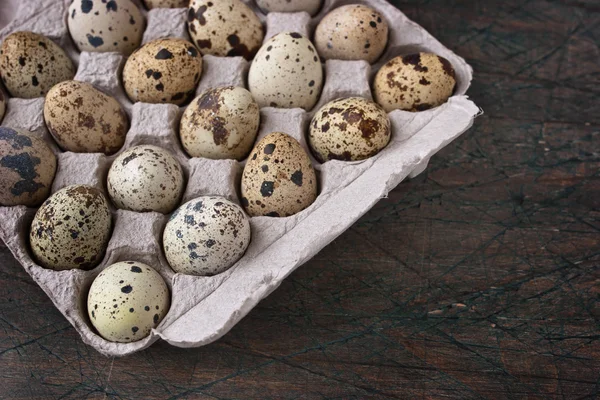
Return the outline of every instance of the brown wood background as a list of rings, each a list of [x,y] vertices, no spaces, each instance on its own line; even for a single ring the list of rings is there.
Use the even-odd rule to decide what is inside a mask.
[[[330,398],[572,399],[597,398],[600,388],[600,97],[600,4],[598,0],[569,1],[523,0],[401,0],[393,3],[472,64],[477,76],[469,94],[486,112],[469,132],[434,157],[428,170],[414,181],[403,183],[341,237],[296,272],[220,341],[200,349],[179,349],[160,342],[148,350],[123,359],[107,359],[82,343],[74,330],[6,250],[0,247],[0,399],[69,399],[92,398],[137,399],[305,399]]]

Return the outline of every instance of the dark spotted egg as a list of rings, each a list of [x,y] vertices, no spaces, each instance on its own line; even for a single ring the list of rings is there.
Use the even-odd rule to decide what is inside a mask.
[[[167,313],[170,307],[170,295],[168,287],[159,273],[151,267],[143,263],[134,261],[125,261],[113,264],[101,272],[92,283],[87,300],[88,315],[92,324],[99,334],[108,341],[126,343],[137,341],[147,337],[153,328],[159,325]]]
[[[60,82],[72,79],[75,73],[75,69],[72,62],[62,49],[51,40],[41,35],[31,32],[15,32],[5,38],[0,49],[0,75],[4,84],[12,97],[27,98],[44,97],[51,87]]]
[[[432,53],[417,53],[394,58],[382,67],[377,74],[374,81],[374,96],[377,102],[388,112],[399,109],[413,112],[427,110],[445,103],[453,93],[456,83],[454,68],[447,59]]]
[[[211,276],[225,271],[241,258],[249,245],[251,237],[251,230],[248,218],[239,206],[222,197],[207,196],[197,198],[186,203],[174,212],[166,226],[163,235],[163,245],[166,257],[172,269],[176,272],[192,275],[205,276]]]
[[[30,243],[32,252],[35,258],[41,266],[55,270],[82,269],[91,269],[100,263],[104,254],[111,234],[112,224],[112,218],[105,196],[96,188],[85,185],[72,185],[61,189],[46,200],[38,210],[31,225],[30,234]]]
[[[254,12],[240,0],[191,0],[189,4],[188,17],[188,28],[190,36],[203,55],[209,54],[216,56],[242,56],[250,61],[261,46],[264,36],[262,24]]]
[[[148,9],[161,8],[185,8],[188,6],[189,0],[144,0],[144,3]]]
[[[136,51],[128,58],[123,71],[123,81],[124,87],[130,99],[134,102],[183,104],[193,95],[202,75],[202,58],[196,47],[186,40],[173,38],[155,40],[146,44]]]
[[[321,108],[314,116],[310,126],[309,143],[315,157],[322,162],[333,159],[348,161],[364,160],[376,154],[388,144],[391,132],[389,119],[382,107],[372,101],[357,97],[336,99]]]
[[[67,24],[72,38],[80,51],[95,52],[119,52],[129,56],[141,43],[145,25],[145,21],[138,7],[130,0],[73,0],[68,10]]]
[[[30,206],[37,206],[48,197],[57,167],[57,159],[46,143],[40,138],[29,132],[4,127],[0,127],[0,205],[5,206],[25,205]]]
[[[244,169],[241,182],[242,203],[248,213],[252,216],[266,216],[281,217],[290,216],[303,210],[312,204],[317,196],[317,181],[315,172],[308,155],[295,139],[284,133],[274,132],[260,140],[250,155]]]

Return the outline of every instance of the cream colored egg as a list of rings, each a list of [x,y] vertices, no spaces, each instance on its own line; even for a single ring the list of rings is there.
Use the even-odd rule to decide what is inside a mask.
[[[7,105],[8,100],[6,95],[2,89],[0,87],[0,123],[1,123],[6,111]]]
[[[373,156],[389,144],[391,130],[389,118],[381,106],[371,101],[358,97],[351,97],[334,100],[323,107],[315,114],[310,126],[309,143],[315,157],[321,162],[333,159],[337,160],[352,161],[363,160]]]
[[[118,208],[140,212],[148,212],[153,211],[163,213],[169,213],[178,205],[184,190],[184,177],[182,167],[170,152],[160,147],[149,145],[143,145],[131,148],[120,154],[113,162],[108,172],[107,185],[110,198]]]
[[[72,79],[75,73],[75,69],[72,62],[62,49],[51,40],[41,35],[30,32],[16,32],[6,37],[0,48],[0,75],[5,86],[10,93],[12,97],[27,98],[44,97],[51,87],[60,82]]]
[[[54,86],[47,94],[44,106],[44,118],[49,131],[64,151],[113,154],[121,148],[125,140],[128,128],[128,120],[126,114],[117,100],[95,88],[91,84],[75,81],[64,81]]]
[[[170,307],[170,295],[168,287],[159,273],[147,264],[135,261],[125,261],[113,264],[101,272],[92,283],[88,294],[87,303],[88,314],[91,322],[101,336],[108,341],[126,343],[140,340],[148,336],[153,328],[158,326],[167,313]]]
[[[320,55],[326,59],[355,60],[364,60],[373,64],[382,54],[386,47],[388,38],[388,26],[383,16],[377,11],[367,6],[358,4],[353,4],[336,8],[325,16],[318,25],[315,32],[315,45]]]
[[[322,0],[256,0],[257,5],[266,13],[271,12],[282,12],[286,13],[293,12],[306,12],[314,16],[319,10],[322,4]]]
[[[80,51],[95,52],[118,52],[128,55],[140,46],[145,27],[145,21],[138,7],[130,0],[72,0],[68,10],[67,23],[72,39]]]
[[[166,226],[163,235],[163,245],[168,262],[174,271],[185,274],[204,276],[211,276],[225,271],[241,258],[249,245],[251,237],[251,230],[248,218],[239,206],[222,197],[206,196],[189,201],[174,212]]]
[[[136,51],[128,58],[123,71],[123,79],[124,87],[130,99],[134,102],[184,104],[194,93],[202,73],[202,59],[196,48],[189,42],[183,39],[170,38],[155,40],[146,44]]]
[[[30,241],[32,253],[42,267],[58,270],[81,269],[91,269],[100,263],[106,250],[112,229],[112,218],[105,196],[96,188],[85,185],[73,185],[65,187],[48,198],[37,211],[30,229]]]
[[[190,0],[144,0],[145,5],[148,9],[161,8],[187,8]]]
[[[283,32],[270,39],[262,46],[250,68],[248,80],[250,90],[260,107],[301,108],[308,110],[312,109],[320,97],[323,81],[323,70],[317,53],[310,40],[296,32]]]
[[[36,206],[43,202],[48,197],[57,167],[57,161],[54,154],[43,140],[30,132],[4,127],[0,127],[0,206],[13,206],[17,205]]]
[[[399,109],[409,111],[423,111],[440,105],[446,102],[453,93],[456,83],[455,72],[450,62],[444,58],[435,54],[427,53],[417,53],[394,58],[382,67],[377,74],[374,81],[374,96],[376,101],[388,112]]]
[[[252,148],[258,131],[260,120],[259,108],[249,91],[240,87],[223,87],[206,91],[189,105],[183,115],[180,126],[180,138],[187,153],[193,157],[201,157],[213,159],[234,159],[241,160],[245,158]]]
[[[312,204],[317,196],[317,181],[315,171],[307,154],[298,142],[286,133],[274,132],[261,139],[250,155],[244,169],[241,182],[242,203],[248,213],[252,216],[264,216],[283,217],[295,214],[303,210]]]
[[[191,39],[197,46],[203,55],[209,54],[216,56],[242,56],[251,61],[263,41],[264,35],[262,24],[254,12],[240,0],[191,0],[189,4],[188,17],[188,28]]]

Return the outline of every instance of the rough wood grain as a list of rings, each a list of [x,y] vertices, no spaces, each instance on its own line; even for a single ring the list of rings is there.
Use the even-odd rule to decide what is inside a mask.
[[[600,9],[596,1],[475,1],[409,0],[392,2],[473,65],[477,75],[470,94],[486,112],[470,131],[431,160],[430,168],[417,179],[402,184],[345,234],[286,280],[283,285],[219,342],[200,349],[186,350],[160,344],[126,359],[107,359],[81,343],[79,337],[3,246],[0,250],[0,398],[15,399],[35,398],[196,399],[254,398],[259,399],[331,398],[572,399],[597,397],[600,389],[600,125]]]

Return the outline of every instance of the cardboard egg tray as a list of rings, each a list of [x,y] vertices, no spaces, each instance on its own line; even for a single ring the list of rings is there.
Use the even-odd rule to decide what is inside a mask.
[[[244,257],[226,272],[212,277],[199,277],[176,274],[168,266],[162,250],[162,232],[169,216],[156,213],[137,213],[113,208],[114,230],[102,263],[93,270],[54,271],[40,267],[32,260],[28,241],[29,227],[36,210],[22,206],[0,208],[0,237],[23,266],[80,334],[84,342],[106,355],[121,356],[147,348],[160,338],[177,347],[197,347],[213,342],[225,334],[261,300],[274,291],[287,276],[347,229],[400,182],[421,173],[435,153],[470,128],[480,109],[465,96],[472,79],[472,69],[464,60],[446,48],[421,27],[408,19],[402,12],[383,0],[325,0],[322,10],[313,19],[306,13],[261,13],[251,0],[246,0],[264,22],[267,39],[282,31],[297,31],[311,38],[320,19],[335,7],[353,3],[367,4],[384,14],[390,27],[389,43],[384,55],[374,66],[362,61],[329,60],[324,64],[325,82],[320,100],[314,110],[262,108],[259,139],[275,130],[294,136],[308,151],[306,136],[310,119],[319,107],[338,97],[359,96],[372,99],[370,84],[378,68],[395,56],[421,51],[435,52],[449,60],[456,70],[457,84],[454,96],[443,106],[417,113],[395,111],[389,114],[393,130],[390,144],[376,156],[362,162],[345,162],[334,160],[321,164],[312,158],[319,180],[319,197],[308,209],[288,218],[251,217],[252,241]],[[151,144],[170,149],[185,169],[187,185],[182,203],[201,195],[221,195],[239,204],[239,184],[244,163],[233,160],[212,160],[188,157],[182,149],[178,136],[178,124],[184,108],[167,104],[132,104],[124,93],[121,83],[121,73],[125,58],[117,53],[78,53],[71,40],[66,24],[68,2],[52,0],[9,0],[7,6],[3,1],[0,12],[12,14],[12,19],[0,32],[0,41],[14,31],[30,30],[47,36],[64,48],[78,67],[75,79],[91,83],[120,101],[130,118],[130,127],[123,150],[136,145]],[[91,326],[85,305],[88,291],[93,280],[107,265],[124,260],[142,261],[157,269],[169,285],[172,295],[171,308],[164,320],[143,340],[126,344],[109,342],[100,337]],[[44,138],[58,155],[58,168],[51,192],[72,184],[89,184],[106,192],[106,176],[114,156],[61,152],[46,129],[43,118],[44,98],[28,99],[11,98],[2,125],[32,131]],[[204,56],[203,74],[196,94],[210,88],[227,85],[247,86],[248,62],[242,58]],[[185,19],[187,9],[155,9],[145,13],[147,20],[144,43],[160,37],[181,37],[189,40]]]

